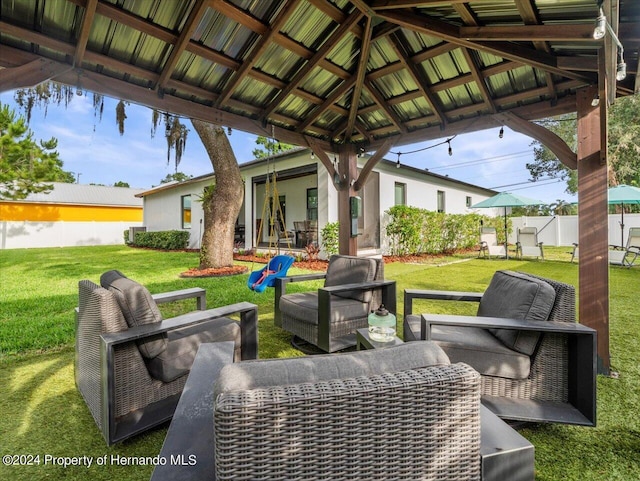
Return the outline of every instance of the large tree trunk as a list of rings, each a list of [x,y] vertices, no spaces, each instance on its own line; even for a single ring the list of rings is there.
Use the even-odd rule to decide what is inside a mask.
[[[232,266],[233,262],[234,227],[243,201],[244,187],[239,167],[231,146],[223,127],[193,119],[192,123],[195,129],[203,143],[211,161],[215,175],[215,186],[210,192],[205,191],[203,198],[204,222],[204,231],[201,243],[200,258],[200,269]]]

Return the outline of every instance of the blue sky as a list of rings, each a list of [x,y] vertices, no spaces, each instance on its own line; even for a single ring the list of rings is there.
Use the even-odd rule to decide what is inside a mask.
[[[167,164],[166,145],[162,130],[151,139],[151,110],[131,103],[126,109],[125,135],[120,136],[115,120],[115,100],[106,98],[102,121],[94,117],[91,95],[75,96],[67,107],[51,105],[46,113],[42,109],[34,108],[30,125],[37,139],[58,138],[58,150],[66,171],[72,171],[83,185],[91,183],[111,185],[119,181],[127,182],[131,187],[148,188],[159,184],[162,179],[175,171],[173,157]],[[495,190],[515,192],[550,204],[559,199],[575,201],[575,197],[564,192],[566,183],[553,180],[528,183],[529,173],[525,163],[533,161],[532,139],[505,128],[504,137],[499,139],[499,128],[461,135],[451,141],[453,155],[449,156],[446,144],[413,154],[406,153],[437,144],[445,139],[392,148],[391,152],[402,152],[401,163],[420,168],[427,168],[432,172]],[[195,176],[210,173],[213,169],[197,134],[188,121],[190,130],[184,155],[177,170]],[[234,129],[230,138],[237,160],[241,163],[252,160],[252,151],[255,147],[255,136]],[[0,102],[16,107],[11,92],[0,93]],[[385,158],[395,161],[397,156],[390,153]]]

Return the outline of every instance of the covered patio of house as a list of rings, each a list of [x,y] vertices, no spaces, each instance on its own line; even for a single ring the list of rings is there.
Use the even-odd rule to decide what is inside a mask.
[[[349,0],[193,0],[186,2],[140,2],[96,0],[4,1],[0,13],[0,91],[32,86],[51,80],[165,111],[311,148],[332,176],[339,196],[340,253],[356,253],[358,239],[349,231],[349,199],[360,191],[375,164],[393,147],[505,125],[545,143],[565,165],[578,170],[580,219],[579,322],[597,329],[599,371],[609,373],[609,289],[607,255],[607,108],[617,97],[634,94],[640,87],[638,64],[640,5],[633,0],[425,0],[421,1]],[[534,120],[575,111],[578,119],[578,147],[576,152]],[[358,176],[355,159],[360,151],[375,152]],[[335,163],[324,152],[336,153]]]

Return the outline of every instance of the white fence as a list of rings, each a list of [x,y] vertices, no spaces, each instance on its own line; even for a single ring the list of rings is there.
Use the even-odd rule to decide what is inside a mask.
[[[0,221],[0,249],[48,247],[83,246],[106,245],[116,245],[124,243],[123,232],[131,226],[141,226],[143,222],[66,222],[62,221],[50,222],[18,221]]]
[[[538,230],[538,240],[544,243],[544,245],[557,246],[570,246],[574,243],[578,243],[578,216],[572,214],[571,216],[517,217],[512,217],[513,231],[509,237],[509,242],[514,244],[517,240],[517,229],[521,227],[536,227]],[[621,245],[621,214],[610,214],[608,223],[609,225],[609,244],[614,245]],[[627,240],[630,227],[640,227],[640,214],[625,214],[624,219],[624,240]]]

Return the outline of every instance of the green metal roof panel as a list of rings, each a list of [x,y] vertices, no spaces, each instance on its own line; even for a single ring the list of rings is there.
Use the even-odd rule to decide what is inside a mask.
[[[326,98],[341,82],[341,80],[333,74],[320,67],[315,67],[307,76],[301,85],[301,89],[311,93],[321,98]]]
[[[258,39],[258,35],[247,28],[228,18],[222,14],[212,9],[207,9],[198,28],[192,37],[192,39],[199,42],[215,51],[223,53],[232,58],[239,58],[245,51],[245,46],[250,40],[254,41]]]

